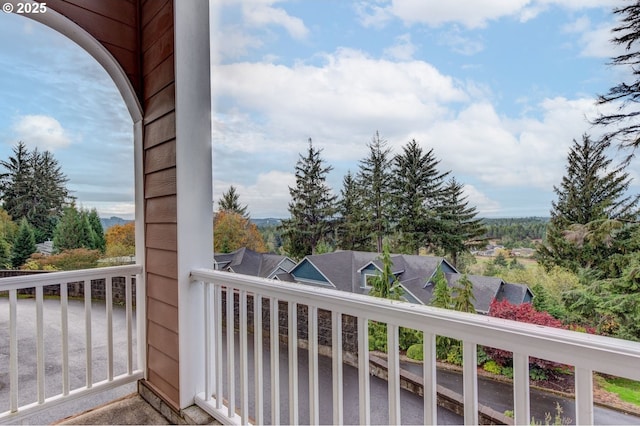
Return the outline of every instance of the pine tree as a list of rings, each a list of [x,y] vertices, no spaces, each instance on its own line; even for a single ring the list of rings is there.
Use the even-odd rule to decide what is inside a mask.
[[[36,250],[34,234],[32,227],[28,223],[27,219],[23,217],[20,222],[20,224],[13,247],[11,262],[14,268],[22,266],[25,262]]]
[[[76,209],[75,204],[65,208],[64,212],[55,229],[53,241],[54,249],[59,252],[65,250],[81,248],[92,248],[94,243],[94,239],[92,235],[92,230],[87,215],[80,212]]]
[[[610,219],[617,219],[634,221],[638,219],[638,206],[640,195],[632,196],[625,195],[631,180],[623,165],[611,167],[612,160],[607,157],[606,150],[610,147],[610,143],[605,141],[593,141],[585,133],[580,144],[574,140],[568,156],[566,172],[559,187],[554,187],[554,191],[557,195],[557,201],[552,203],[551,220],[547,227],[546,242],[537,249],[537,260],[547,268],[557,265],[576,271],[580,267],[594,266],[594,259],[604,259],[608,257],[606,245],[585,243],[574,234],[573,238],[568,238],[574,230],[584,229],[588,224]]]
[[[391,184],[391,167],[390,150],[387,146],[387,141],[381,138],[377,130],[368,146],[370,151],[368,157],[360,161],[357,180],[363,192],[363,201],[362,205],[376,241],[376,250],[382,253],[383,238],[389,234],[390,220],[392,213]]]
[[[620,16],[620,24],[612,30],[614,36],[611,41],[615,46],[624,46],[625,52],[612,58],[611,64],[627,68],[626,72],[621,74],[633,76],[634,81],[628,82],[622,82],[609,89],[608,93],[598,97],[598,104],[617,104],[616,112],[609,114],[601,114],[593,121],[595,125],[607,126],[610,130],[603,136],[605,141],[611,141],[617,138],[623,147],[630,147],[634,149],[640,147],[640,123],[638,119],[640,115],[640,111],[637,106],[640,93],[640,51],[638,47],[640,40],[640,1],[636,0],[630,4],[613,9],[613,14]]]
[[[248,205],[241,206],[239,200],[239,196],[236,191],[236,189],[232,184],[228,190],[222,196],[218,201],[219,209],[222,211],[237,213],[246,218],[250,218],[247,211]]]
[[[71,198],[66,187],[68,179],[62,172],[57,161],[49,151],[41,152],[36,149],[29,151],[23,142],[19,142],[13,149],[13,155],[6,161],[0,161],[0,166],[4,167],[5,173],[0,174],[0,191],[2,195],[5,209],[16,221],[25,216],[33,227],[37,242],[41,242],[51,237],[57,220],[60,216],[64,207]]]
[[[314,147],[310,138],[306,156],[300,156],[295,169],[296,185],[288,188],[292,199],[289,206],[290,219],[283,220],[281,227],[283,237],[287,240],[286,246],[288,254],[295,258],[301,258],[314,252],[315,247],[325,238],[329,238],[333,230],[333,217],[336,211],[335,207],[336,197],[326,183],[327,173],[332,170],[332,166],[325,166],[320,154],[322,152]]]
[[[472,313],[476,313],[475,306],[474,308],[475,297],[473,293],[473,285],[465,273],[458,281],[458,285],[456,289],[457,293],[453,300],[453,307],[456,311]]]
[[[104,231],[98,214],[95,208],[90,211],[84,213],[87,215],[87,219],[91,228],[92,234],[92,241],[91,249],[98,250],[102,253],[104,253],[106,249],[106,241]]]
[[[432,280],[434,287],[432,299],[430,302],[431,306],[448,309],[451,309],[453,306],[453,301],[450,287],[449,287],[444,273],[439,266]]]
[[[362,207],[363,201],[363,191],[349,170],[343,179],[343,186],[340,199],[337,205],[338,218],[337,231],[338,247],[343,250],[348,250],[371,251],[372,247],[371,229],[367,221]]]
[[[443,199],[442,206],[438,208],[442,231],[439,236],[439,245],[448,255],[453,263],[456,267],[460,266],[458,260],[459,255],[465,252],[470,252],[471,249],[483,247],[486,243],[485,239],[481,238],[486,232],[481,219],[476,218],[477,212],[475,207],[470,207],[466,197],[462,195],[463,185],[457,182],[455,178],[451,178],[447,183],[443,191]]]
[[[424,153],[418,142],[414,139],[403,147],[403,152],[395,156],[393,160],[393,178],[391,183],[393,190],[394,212],[397,219],[397,230],[400,231],[403,244],[408,252],[418,254],[420,247],[431,245],[437,242],[437,238],[442,232],[436,211],[441,202],[443,180],[450,172],[440,173],[437,168],[440,161],[436,159],[432,149]]]
[[[402,289],[400,285],[392,271],[393,263],[391,259],[389,243],[384,241],[383,247],[383,251],[379,258],[383,267],[382,273],[376,276],[372,284],[372,288],[369,294],[372,296],[388,299],[399,300],[403,293]]]

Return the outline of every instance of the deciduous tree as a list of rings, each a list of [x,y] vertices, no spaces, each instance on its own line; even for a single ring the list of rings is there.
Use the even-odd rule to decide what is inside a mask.
[[[257,252],[266,252],[266,246],[262,237],[255,224],[251,223],[248,219],[239,213],[227,211],[220,211],[215,215],[213,227],[213,233],[214,251],[217,253],[228,253],[243,247],[248,248]]]

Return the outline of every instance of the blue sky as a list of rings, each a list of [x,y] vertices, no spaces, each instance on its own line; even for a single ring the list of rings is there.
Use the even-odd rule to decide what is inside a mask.
[[[621,2],[596,0],[356,0],[223,0],[212,3],[212,48],[214,201],[233,183],[253,217],[286,217],[295,164],[311,137],[333,169],[327,180],[336,194],[348,169],[355,173],[374,133],[378,130],[394,153],[414,137],[426,151],[432,148],[442,167],[463,183],[470,202],[486,217],[547,216],[563,172],[570,143],[586,132],[596,137],[601,133],[586,121],[597,113],[594,98],[625,77],[625,71],[607,66],[608,58],[617,53],[608,42],[614,21],[610,9]],[[130,118],[115,88],[102,69],[80,49],[52,31],[22,17],[4,14],[0,19],[0,158],[6,158],[17,140],[55,152],[81,205],[98,208],[101,215],[133,216],[133,168]],[[640,191],[636,159],[629,170],[635,178],[631,191]]]

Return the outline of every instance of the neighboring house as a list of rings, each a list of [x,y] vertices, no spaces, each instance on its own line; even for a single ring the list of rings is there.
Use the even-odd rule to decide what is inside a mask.
[[[214,255],[215,269],[289,282],[295,282],[312,286],[333,288],[342,291],[360,294],[368,294],[371,289],[371,279],[382,273],[383,266],[378,253],[354,251],[338,251],[331,253],[307,256],[297,264],[286,256],[256,252],[246,248],[241,248],[231,253]],[[462,276],[446,259],[439,257],[411,255],[392,255],[392,272],[404,290],[403,298],[412,303],[428,305],[432,299],[434,287],[432,280],[438,268],[442,269],[450,287],[455,287]],[[514,304],[532,302],[533,294],[526,285],[508,283],[497,277],[466,275],[472,283],[475,300],[474,307],[478,313],[487,314],[493,299],[501,300],[505,299]]]
[[[338,251],[331,253],[307,256],[287,273],[276,274],[275,279],[322,287],[328,287],[347,292],[362,294],[368,294],[371,288],[370,280],[382,272],[383,266],[377,253],[350,251]],[[403,296],[409,302],[428,305],[432,299],[434,285],[431,280],[440,266],[450,286],[454,287],[462,275],[449,263],[444,258],[438,257],[411,255],[391,255],[393,266],[391,270],[405,292]],[[469,280],[473,283],[475,301],[474,305],[478,313],[488,314],[492,299],[502,300],[506,299],[515,304],[531,302],[533,294],[526,285],[506,283],[501,278],[468,275]]]
[[[288,273],[296,264],[293,260],[286,256],[267,253],[259,253],[247,248],[241,248],[230,253],[214,254],[214,269],[254,276],[273,279],[276,275]]]
[[[36,251],[44,255],[50,255],[52,254],[54,249],[53,246],[53,242],[50,240],[44,241],[46,242],[36,244]]]

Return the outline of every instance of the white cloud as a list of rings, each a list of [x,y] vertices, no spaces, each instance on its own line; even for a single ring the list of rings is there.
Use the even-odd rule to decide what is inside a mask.
[[[495,215],[500,212],[502,207],[499,202],[491,199],[486,195],[480,191],[475,186],[468,184],[464,184],[463,192],[467,199],[469,206],[475,206],[479,216],[483,217]]]
[[[442,33],[439,38],[439,43],[450,47],[455,52],[468,56],[470,56],[480,52],[484,49],[484,43],[480,37],[476,38],[463,36],[458,26],[454,26],[451,30]]]
[[[359,51],[341,48],[336,53],[324,55],[324,64],[320,66],[298,63],[290,67],[264,63],[238,63],[216,67],[212,71],[213,84],[220,99],[216,102],[220,111],[228,102],[225,113],[236,108],[246,114],[263,116],[260,120],[269,135],[280,134],[285,130],[297,141],[305,141],[309,137],[322,141],[333,140],[342,147],[343,153],[348,143],[362,143],[362,138],[351,133],[351,141],[342,139],[356,128],[363,130],[367,142],[375,129],[380,129],[382,133],[396,132],[418,121],[425,123],[432,122],[448,113],[444,105],[467,101],[467,95],[451,78],[443,75],[428,63],[420,61],[407,61],[399,63],[370,57]],[[235,126],[242,131],[242,122],[225,121],[226,129]],[[278,145],[291,139],[280,138],[272,149],[280,150]]]
[[[416,50],[416,46],[412,43],[411,36],[408,32],[404,34],[396,37],[396,43],[388,48],[384,49],[385,56],[398,60],[404,61],[411,60]]]
[[[54,151],[60,148],[65,148],[71,144],[71,138],[59,122],[55,118],[44,115],[26,115],[19,118],[12,127],[17,139],[23,141],[28,147],[32,148],[37,147],[42,150]]]
[[[223,193],[228,190],[231,185],[236,186],[240,204],[248,206],[248,210],[252,217],[282,217],[283,213],[287,211],[287,207],[290,200],[289,186],[293,187],[295,184],[295,178],[294,174],[277,171],[270,171],[258,175],[253,184],[248,185],[244,185],[227,181],[223,179],[219,180],[215,179],[213,184],[215,205],[214,208],[218,208],[217,202],[221,198]]]
[[[308,30],[302,20],[296,17],[290,16],[284,9],[272,7],[270,4],[261,2],[248,2],[243,5],[243,11],[245,19],[248,24],[256,26],[273,25],[282,26],[294,39],[302,39],[307,36]]]
[[[560,7],[571,10],[578,10],[597,7],[610,9],[621,2],[618,0],[480,0],[468,1],[463,4],[459,1],[425,0],[389,0],[385,2],[375,1],[361,1],[356,8],[363,26],[382,26],[393,17],[401,20],[406,24],[424,24],[434,27],[449,23],[459,24],[467,28],[481,28],[486,26],[489,21],[495,20],[505,17],[514,17],[524,22],[534,18],[551,6]]]

